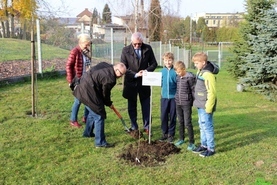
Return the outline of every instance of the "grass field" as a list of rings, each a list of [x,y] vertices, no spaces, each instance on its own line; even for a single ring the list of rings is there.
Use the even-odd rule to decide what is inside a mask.
[[[17,60],[30,60],[31,58],[31,42],[29,41],[16,39],[0,38],[0,62],[10,61]],[[63,49],[44,44],[41,44],[41,54],[43,59],[47,60],[59,58],[67,58],[70,51]],[[36,53],[38,52],[37,48],[35,48]]]
[[[0,173],[0,184],[100,184],[115,185],[128,184],[132,185],[155,184],[239,184],[260,185],[277,184],[277,110],[276,103],[266,101],[262,96],[248,92],[236,92],[236,81],[230,78],[226,71],[222,70],[217,76],[218,108],[214,115],[215,125],[216,154],[209,158],[202,158],[186,150],[186,145],[182,146],[180,153],[169,156],[164,164],[154,167],[148,167],[127,165],[125,161],[119,160],[118,155],[122,153],[125,147],[137,141],[126,134],[120,121],[111,110],[107,107],[107,117],[105,126],[107,141],[115,144],[115,148],[103,149],[95,149],[94,140],[81,137],[83,130],[69,127],[69,118],[73,97],[64,76],[55,78],[45,77],[37,81],[36,92],[36,107],[38,115],[34,118],[29,115],[31,111],[31,86],[29,82],[0,86]],[[153,87],[152,117],[153,115],[152,127],[153,135],[151,140],[157,140],[161,135],[159,115],[159,110],[160,87]],[[115,106],[122,115],[128,125],[129,123],[126,107],[126,100],[121,97],[122,85],[118,84],[112,91],[112,97]],[[193,109],[193,122],[197,144],[199,144],[199,131],[195,109]],[[79,113],[79,121],[82,115],[83,105]],[[178,139],[178,130],[175,139]]]

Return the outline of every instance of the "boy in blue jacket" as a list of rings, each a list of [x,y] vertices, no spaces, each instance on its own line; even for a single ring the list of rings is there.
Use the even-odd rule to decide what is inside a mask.
[[[161,122],[162,136],[160,140],[161,141],[167,141],[171,143],[173,143],[174,139],[176,123],[176,110],[175,95],[177,86],[176,83],[176,79],[177,75],[173,67],[174,57],[173,53],[169,52],[166,52],[163,56],[164,66],[162,70],[161,69],[162,74],[161,93]]]

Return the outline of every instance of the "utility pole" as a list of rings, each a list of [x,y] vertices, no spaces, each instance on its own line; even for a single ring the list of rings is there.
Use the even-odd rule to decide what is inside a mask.
[[[135,28],[134,32],[137,32],[138,30],[137,26],[138,28],[138,0],[135,0]]]

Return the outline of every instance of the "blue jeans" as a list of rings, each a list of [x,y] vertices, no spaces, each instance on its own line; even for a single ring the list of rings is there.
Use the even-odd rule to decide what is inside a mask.
[[[95,145],[98,146],[106,145],[107,143],[105,138],[104,127],[104,118],[94,112],[87,106],[86,107],[86,108],[89,112],[88,117],[87,115],[86,126],[83,135],[85,137],[92,137],[93,133],[93,128],[95,131]]]
[[[206,113],[205,109],[198,108],[198,121],[200,130],[200,134],[201,146],[207,147],[208,149],[209,150],[214,151],[215,149],[214,135],[213,118],[213,113]]]
[[[81,103],[75,96],[74,98],[74,102],[72,106],[71,116],[70,117],[70,121],[74,122],[77,121],[78,112],[80,107]],[[84,113],[84,117],[88,117],[87,116],[89,112],[85,107]]]

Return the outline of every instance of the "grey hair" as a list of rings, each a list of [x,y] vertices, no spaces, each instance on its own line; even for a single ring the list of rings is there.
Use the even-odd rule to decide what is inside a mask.
[[[91,40],[90,35],[88,34],[82,33],[77,36],[79,43],[90,42]]]
[[[140,32],[136,32],[134,33],[133,33],[131,37],[131,41],[132,41],[136,39],[139,39],[142,43],[143,41],[143,36]]]

